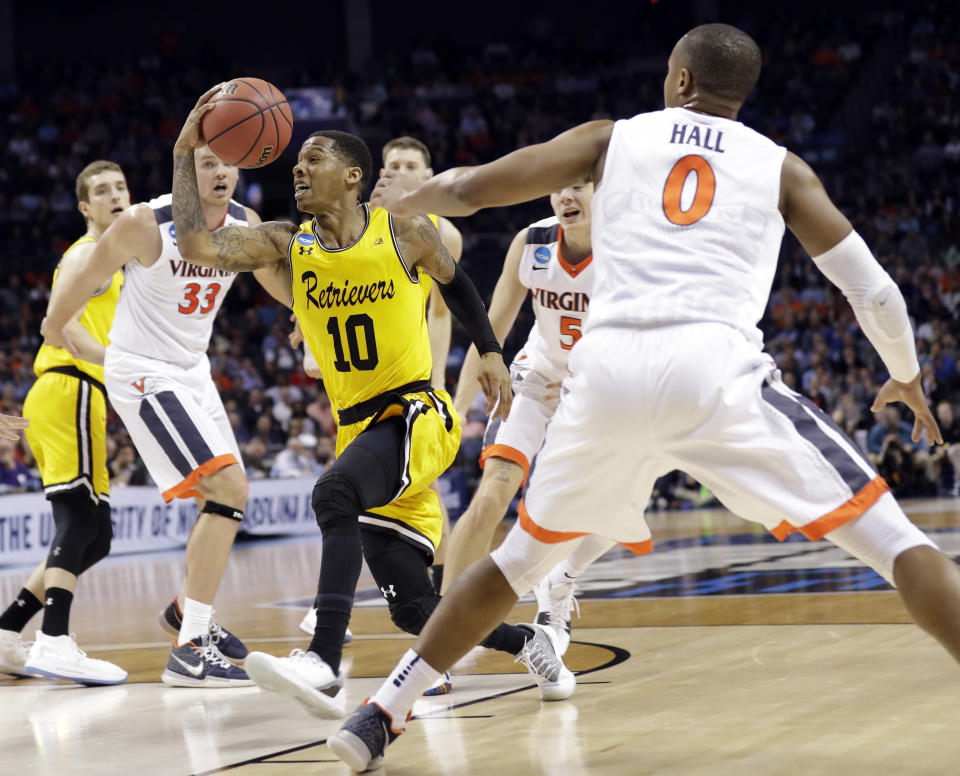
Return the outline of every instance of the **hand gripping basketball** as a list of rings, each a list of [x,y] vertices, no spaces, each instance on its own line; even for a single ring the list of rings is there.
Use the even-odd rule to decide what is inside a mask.
[[[186,151],[192,150],[205,144],[202,134],[201,120],[204,115],[216,106],[210,103],[211,98],[221,89],[222,84],[217,84],[202,95],[188,116],[175,143],[175,150]]]

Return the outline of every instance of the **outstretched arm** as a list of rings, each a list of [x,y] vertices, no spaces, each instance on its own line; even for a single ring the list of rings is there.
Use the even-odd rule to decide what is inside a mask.
[[[853,309],[862,330],[881,357],[891,376],[880,390],[872,408],[877,410],[887,403],[902,401],[914,412],[916,418],[912,436],[914,442],[919,441],[922,431],[926,430],[929,443],[942,443],[942,436],[924,395],[913,333],[903,296],[897,286],[876,260],[863,240],[830,199],[818,177],[806,163],[794,154],[788,153],[782,168],[780,208],[787,224],[827,278],[843,292]]]
[[[219,85],[209,90],[200,99],[188,117],[174,147],[174,171],[172,193],[172,213],[177,236],[178,248],[182,256],[192,263],[232,271],[245,271],[258,269],[285,260],[286,249],[296,229],[294,225],[281,222],[269,222],[250,227],[232,225],[209,231],[199,195],[194,158],[195,149],[204,144],[200,128],[202,116],[217,106],[208,101],[219,90]]]
[[[599,183],[606,151],[613,130],[613,121],[590,121],[565,132],[549,141],[520,149],[490,163],[474,167],[453,168],[416,185],[409,177],[388,171],[379,179],[370,200],[372,205],[382,207],[398,215],[410,215],[429,212],[449,216],[467,216],[482,208],[505,206],[537,199],[586,178]]]
[[[493,332],[482,301],[473,283],[454,260],[440,239],[438,231],[426,215],[417,215],[409,218],[393,217],[393,230],[402,259],[412,273],[420,266],[437,281],[446,304],[471,337],[481,355],[480,383],[488,400],[488,415],[507,418],[512,400],[511,381],[502,357],[502,350]]]
[[[510,246],[494,292],[489,311],[489,318],[495,335],[500,342],[504,341],[512,326],[527,294],[528,290],[519,280],[519,265],[527,235],[527,229],[523,229],[515,237]],[[480,359],[476,348],[470,347],[460,371],[454,401],[455,409],[464,417],[479,389],[479,371]]]

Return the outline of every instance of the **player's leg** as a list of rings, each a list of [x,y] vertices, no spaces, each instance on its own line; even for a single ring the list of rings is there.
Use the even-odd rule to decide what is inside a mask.
[[[571,622],[572,610],[577,605],[574,595],[576,582],[589,566],[614,546],[616,542],[600,536],[588,536],[578,541],[576,549],[564,560],[551,570],[547,576],[533,589],[539,607],[535,623],[553,628],[558,637],[561,656],[565,654],[571,640]]]
[[[447,556],[445,566],[445,588],[449,589],[462,572],[473,563],[489,554],[495,532],[525,477],[524,467],[513,461],[498,457],[489,457],[486,462],[480,483],[467,509],[457,521],[447,542]]]
[[[451,536],[451,525],[448,511],[441,494],[438,482],[436,481],[429,486],[437,495],[442,517],[442,530],[440,543],[437,547],[433,563],[430,568],[431,581],[437,593],[442,593],[448,544]]]

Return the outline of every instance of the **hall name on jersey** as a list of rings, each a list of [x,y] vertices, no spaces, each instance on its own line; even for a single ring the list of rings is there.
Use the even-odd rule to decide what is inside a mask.
[[[185,260],[169,260],[172,275],[176,277],[230,277],[236,275],[235,272],[195,265]]]
[[[671,135],[670,143],[679,144],[695,145],[705,150],[714,151],[718,153],[726,153],[721,147],[723,131],[718,129],[713,137],[714,128],[707,126],[701,138],[701,127],[697,125],[679,124],[674,124]]]
[[[572,312],[587,312],[589,304],[589,295],[583,292],[556,292],[538,288],[533,290],[532,295],[533,299],[542,307],[550,309]]]

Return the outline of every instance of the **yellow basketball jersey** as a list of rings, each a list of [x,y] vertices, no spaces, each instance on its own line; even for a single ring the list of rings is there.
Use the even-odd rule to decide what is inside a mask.
[[[422,269],[418,268],[421,287],[425,302],[428,302],[430,297],[434,279]],[[429,214],[427,216],[437,229],[439,233],[439,216],[433,214]]]
[[[367,220],[366,227],[354,244],[340,249],[326,249],[316,235],[313,220],[304,223],[291,241],[289,251],[293,281],[293,308],[311,352],[317,360],[332,408],[338,411],[409,383],[429,380],[432,366],[425,316],[425,298],[418,273],[408,270],[393,239],[392,218],[387,211],[363,206]]]
[[[108,335],[112,324],[123,281],[123,273],[117,270],[104,288],[88,300],[81,318],[80,322],[96,341],[105,346],[109,343]],[[75,358],[66,349],[58,349],[48,345],[42,345],[34,361],[34,371],[38,376],[50,368],[60,366],[74,366],[102,383],[104,379],[104,370],[102,365],[95,364]],[[72,244],[62,256],[66,257],[74,248],[82,244],[96,242],[93,237],[85,235]],[[54,273],[52,285],[56,283],[59,267]]]

